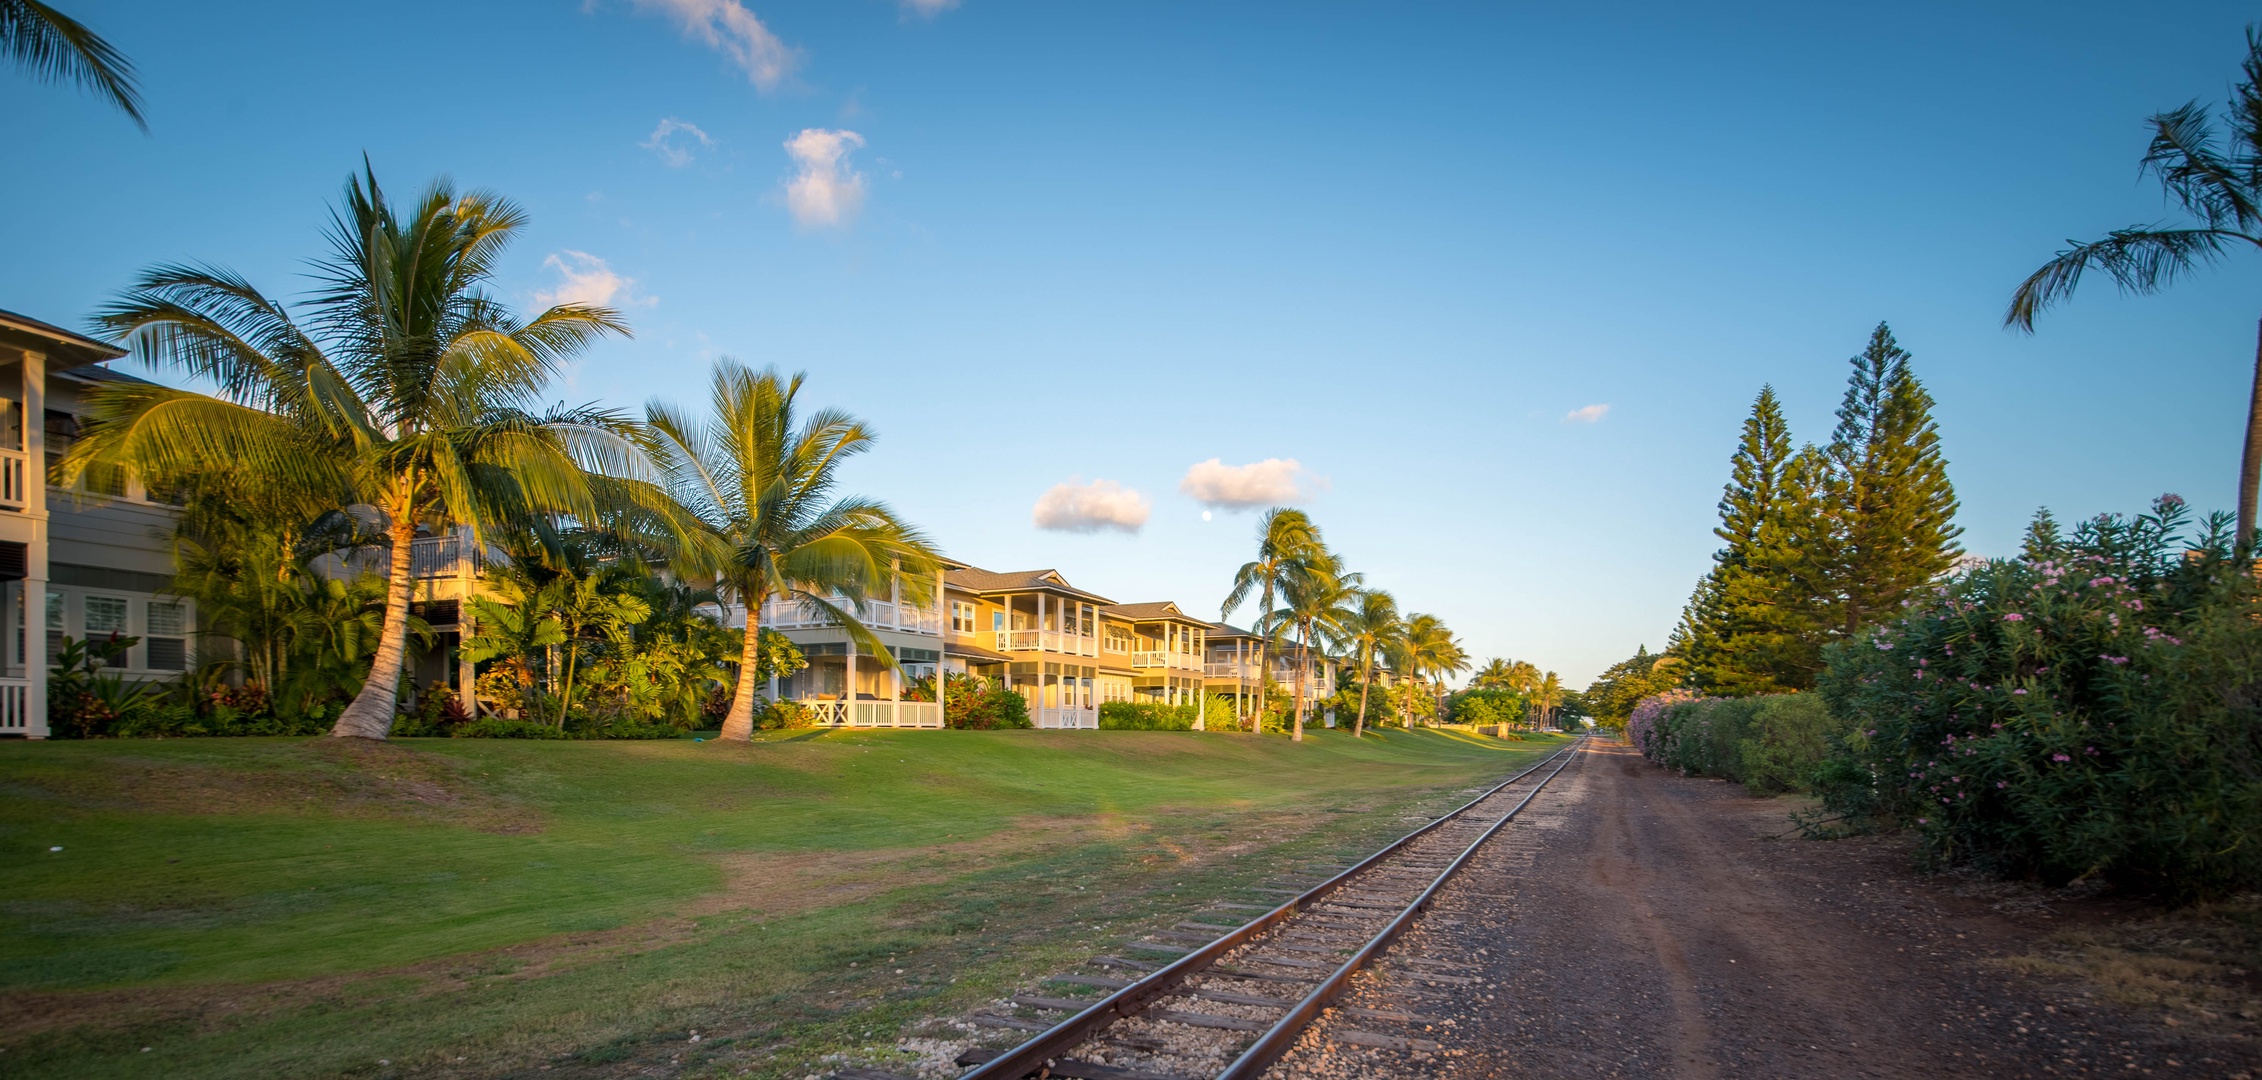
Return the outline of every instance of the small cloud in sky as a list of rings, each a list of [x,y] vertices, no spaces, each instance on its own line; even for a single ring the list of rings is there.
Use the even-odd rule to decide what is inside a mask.
[[[899,6],[905,14],[932,19],[944,11],[958,7],[961,0],[899,0]]]
[[[1599,422],[1612,406],[1606,403],[1587,405],[1570,411],[1561,419],[1564,424],[1579,423],[1591,424]]]
[[[1150,517],[1151,503],[1147,497],[1114,481],[1101,479],[1082,484],[1080,477],[1072,477],[1068,482],[1055,485],[1041,496],[1033,508],[1033,522],[1039,529],[1083,533],[1111,530],[1136,534]]]
[[[786,205],[798,225],[804,228],[839,227],[851,221],[861,206],[865,193],[865,177],[846,163],[847,155],[866,141],[852,130],[804,129],[783,144],[797,171],[786,183]]]
[[[639,10],[661,12],[674,20],[688,36],[719,52],[744,71],[758,90],[769,91],[783,83],[800,63],[800,50],[785,44],[758,17],[736,0],[629,0]]]
[[[1197,501],[1211,507],[1236,510],[1301,502],[1308,498],[1321,482],[1309,474],[1296,459],[1269,459],[1244,465],[1226,465],[1217,457],[1191,466],[1181,480],[1180,491]]]
[[[689,165],[694,159],[698,150],[713,147],[713,140],[701,129],[692,123],[672,117],[662,119],[648,139],[638,144],[654,152],[668,166],[678,168]]]
[[[585,252],[567,250],[546,256],[543,267],[557,272],[562,278],[555,289],[536,291],[536,301],[545,306],[568,303],[610,307],[651,306],[657,303],[657,298],[640,295],[635,288],[635,280],[615,272],[604,259]]]

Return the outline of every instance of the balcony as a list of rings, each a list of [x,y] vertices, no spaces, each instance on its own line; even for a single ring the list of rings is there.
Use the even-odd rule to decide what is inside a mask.
[[[1191,671],[1200,670],[1203,666],[1196,655],[1164,650],[1134,651],[1131,655],[1131,666],[1135,669],[1177,669]]]
[[[477,574],[483,571],[490,561],[500,561],[500,553],[487,551],[460,532],[445,536],[417,538],[411,542],[410,571],[412,578],[423,579],[453,577],[463,573]]]
[[[993,632],[996,651],[1005,653],[1022,652],[1042,652],[1091,657],[1096,657],[1099,652],[1097,637],[1050,630],[1009,630]]]
[[[857,616],[866,627],[940,637],[943,627],[943,616],[940,611],[919,607],[913,604],[882,601],[868,601]],[[829,615],[818,609],[806,608],[796,600],[774,597],[764,603],[760,625],[773,629],[826,629],[836,625]],[[834,597],[832,603],[847,607],[845,598]]]
[[[1203,666],[1206,678],[1223,679],[1244,679],[1255,683],[1261,676],[1261,665],[1255,662],[1227,662],[1211,662]]]
[[[941,729],[944,725],[941,705],[931,702],[884,701],[798,701],[812,724],[822,727],[849,728],[908,728]]]

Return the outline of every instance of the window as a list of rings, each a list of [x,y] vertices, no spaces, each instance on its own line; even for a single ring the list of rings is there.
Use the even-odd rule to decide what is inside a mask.
[[[953,632],[970,633],[975,632],[977,611],[976,605],[967,602],[953,601],[950,606],[951,616],[951,628]]]
[[[49,591],[46,597],[47,647],[46,658],[51,665],[60,654],[66,630],[67,599],[65,593]]]
[[[89,596],[84,599],[84,625],[88,639],[113,634],[125,635],[127,629],[127,600],[117,597]]]
[[[1118,652],[1127,652],[1132,651],[1132,640],[1128,631],[1119,626],[1109,626],[1106,638],[1106,647],[1109,651]]]
[[[147,635],[144,641],[146,649],[146,667],[153,670],[179,671],[186,668],[186,652],[187,612],[183,604],[152,600],[147,605]]]
[[[1002,631],[1006,630],[1006,615],[1002,610],[992,612],[992,627],[993,631]]]

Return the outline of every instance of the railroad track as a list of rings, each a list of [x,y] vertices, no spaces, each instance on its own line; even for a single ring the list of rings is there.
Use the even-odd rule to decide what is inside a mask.
[[[1346,988],[1352,975],[1375,961],[1473,854],[1520,813],[1573,758],[1584,737],[1357,863],[1302,891],[1257,889],[1250,892],[1295,893],[1275,906],[1224,902],[1121,950],[1149,957],[1099,956],[1089,966],[1107,972],[1060,974],[1045,981],[1059,992],[1013,996],[1017,1011],[1069,1016],[1053,1024],[1017,1015],[978,1012],[969,1020],[989,1029],[1029,1033],[1025,1041],[1009,1049],[969,1049],[956,1062],[969,1069],[958,1080],[1015,1080],[1038,1075],[1069,1080],[1254,1080],[1279,1059]],[[1387,1034],[1353,1031],[1366,1045],[1419,1044]],[[866,1070],[836,1072],[836,1080],[889,1080],[895,1074]],[[1350,1010],[1366,1020],[1405,1019],[1380,1010]],[[1448,983],[1472,981],[1443,973],[1433,976]]]

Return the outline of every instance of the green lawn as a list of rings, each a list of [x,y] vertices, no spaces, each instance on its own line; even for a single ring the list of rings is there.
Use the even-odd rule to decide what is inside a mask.
[[[10,931],[0,937],[0,1074],[56,1076],[360,1076],[607,1075],[679,1059],[686,1075],[803,1076],[822,1053],[888,1045],[905,1022],[958,1009],[1046,964],[1070,961],[1292,859],[1356,853],[1550,746],[1430,731],[1356,740],[1322,731],[1300,746],[1280,738],[1140,732],[872,732],[776,734],[750,747],[682,741],[582,743],[410,739],[384,747],[295,739],[0,743],[0,895]]]

